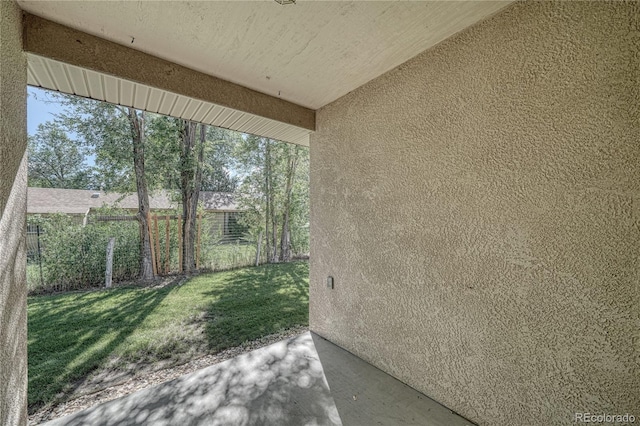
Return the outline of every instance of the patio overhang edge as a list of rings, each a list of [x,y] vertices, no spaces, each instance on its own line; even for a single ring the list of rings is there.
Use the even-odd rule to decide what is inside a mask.
[[[315,131],[315,111],[273,96],[206,74],[185,67],[157,57],[71,28],[25,12],[23,26],[23,48],[25,52],[127,80],[202,101],[211,103],[309,130]]]

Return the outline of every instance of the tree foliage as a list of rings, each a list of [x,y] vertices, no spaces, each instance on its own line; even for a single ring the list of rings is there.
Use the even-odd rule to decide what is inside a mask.
[[[52,97],[64,107],[64,111],[55,118],[69,131],[78,135],[78,143],[86,150],[93,154],[95,164],[94,169],[98,178],[97,186],[108,191],[114,191],[131,192],[135,191],[135,184],[130,123],[127,110],[123,107],[69,95],[56,94]]]
[[[91,188],[94,184],[93,168],[86,164],[85,157],[88,151],[79,145],[77,141],[70,138],[65,129],[59,122],[51,121],[39,125],[36,134],[28,138],[28,156],[29,186],[41,187],[77,189]]]
[[[237,145],[236,152],[238,168],[243,174],[242,181],[238,193],[238,200],[242,209],[246,212],[242,220],[256,239],[261,233],[264,238],[268,262],[288,261],[292,252],[301,253],[308,252],[308,177],[309,165],[307,148],[247,134]]]
[[[175,118],[151,114],[151,118],[148,123],[148,138],[149,144],[148,159],[154,170],[160,171],[156,184],[157,187],[179,191],[181,187],[180,181],[182,169],[185,165],[181,159],[182,149],[182,135],[184,120]],[[205,191],[233,193],[237,188],[239,179],[231,173],[235,163],[233,156],[236,145],[241,136],[236,132],[212,126],[206,126],[206,134],[203,154],[201,190]]]
[[[138,218],[140,234],[140,272],[142,280],[153,278],[151,247],[148,219],[150,214],[148,173],[145,173],[146,127],[145,113],[129,108],[67,95],[59,94],[55,96],[65,107],[65,111],[58,115],[58,120],[79,135],[83,147],[92,149],[95,156],[95,168],[100,178],[100,188],[125,192],[136,192],[138,197]]]
[[[235,147],[242,138],[241,133],[213,126],[207,126],[207,139],[208,143],[205,145],[203,166],[202,191],[223,192],[233,193],[237,190],[239,182],[239,176],[230,174],[236,163],[234,156]]]

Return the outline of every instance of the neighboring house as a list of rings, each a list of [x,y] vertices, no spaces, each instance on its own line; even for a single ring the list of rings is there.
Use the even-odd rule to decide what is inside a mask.
[[[138,209],[138,199],[137,194],[126,194],[115,192],[53,188],[42,188],[28,187],[27,192],[27,214],[42,214],[63,213],[71,215],[82,215],[94,213],[96,209],[106,206],[124,209],[135,213]],[[234,201],[233,194],[202,191],[199,197],[205,212],[220,212],[229,213],[241,211]],[[179,202],[172,201],[168,190],[163,190],[149,195],[149,199],[151,211],[164,211],[179,208]]]
[[[27,218],[34,215],[67,214],[84,223],[97,213],[97,209],[104,207],[115,207],[129,211],[133,215],[138,211],[138,201],[137,194],[125,194],[121,193],[87,190],[52,188],[40,188],[30,187],[27,191]],[[205,214],[217,224],[219,224],[225,235],[232,233],[234,224],[240,210],[234,200],[233,194],[202,191],[199,196]],[[170,210],[174,210],[180,207],[180,203],[172,200],[169,191],[163,190],[149,195],[150,208],[152,213],[164,214]]]

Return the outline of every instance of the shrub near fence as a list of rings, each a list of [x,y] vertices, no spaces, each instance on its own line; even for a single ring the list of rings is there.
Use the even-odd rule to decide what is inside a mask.
[[[131,220],[101,221],[90,222],[85,226],[72,217],[65,215],[51,215],[53,216],[30,218],[28,229],[29,254],[28,269],[28,287],[31,292],[46,291],[66,291],[103,285],[106,262],[106,247],[110,236],[116,239],[113,270],[114,282],[137,278],[139,271],[139,228],[135,217]],[[37,234],[34,242],[34,227]]]
[[[110,236],[115,238],[112,279],[114,283],[136,279],[139,275],[140,256],[139,239],[139,226],[136,217],[127,212],[110,209],[100,209],[96,214],[87,216],[85,223],[77,217],[60,214],[43,217],[29,217],[27,229],[28,256],[27,279],[30,292],[64,291],[103,286],[106,264],[106,247]],[[245,229],[237,224],[233,214],[212,213],[201,215],[199,249],[200,258],[199,267],[204,270],[224,270],[256,264],[256,240],[246,236]],[[180,272],[179,216],[172,211],[167,214],[152,214],[150,218],[159,275]],[[158,229],[155,233],[156,220]]]

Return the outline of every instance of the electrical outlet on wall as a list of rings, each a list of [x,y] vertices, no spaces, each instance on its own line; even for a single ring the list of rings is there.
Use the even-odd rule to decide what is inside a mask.
[[[327,288],[332,289],[334,289],[334,278],[332,276],[328,276],[327,279]]]

